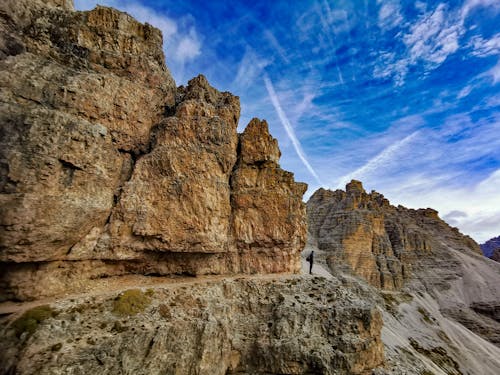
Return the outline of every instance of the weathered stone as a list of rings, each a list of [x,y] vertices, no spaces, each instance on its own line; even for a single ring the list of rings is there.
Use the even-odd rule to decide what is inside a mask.
[[[192,374],[369,374],[373,368],[383,364],[383,353],[380,332],[382,325],[381,316],[371,296],[354,286],[346,287],[336,279],[332,280],[304,277],[281,278],[264,280],[256,278],[207,282],[154,285],[142,289],[109,291],[105,294],[62,300],[45,308],[53,314],[46,317],[28,332],[17,331],[5,323],[0,326],[1,341],[0,346],[0,374],[14,373],[19,374],[79,373]],[[11,319],[19,322],[22,317]]]
[[[492,252],[491,259],[495,261],[500,262],[500,247],[496,249]]]
[[[267,124],[254,120],[239,140],[236,130],[240,112],[239,99],[229,93],[216,91],[201,74],[186,86],[177,88],[165,65],[160,31],[147,24],[141,24],[125,13],[99,6],[89,12],[74,12],[70,1],[7,0],[0,4],[0,105],[1,109],[0,172],[0,284],[3,288],[0,299],[33,299],[56,295],[66,290],[80,290],[87,279],[132,273],[170,275],[297,272],[299,268],[299,253],[305,241],[304,184],[296,184],[291,173],[281,170],[277,164],[280,154],[277,142],[268,133]]]
[[[391,206],[386,198],[376,192],[366,193],[360,181],[352,181],[346,187],[346,192],[340,190],[334,191],[320,189],[313,194],[307,204],[309,232],[317,241],[319,249],[331,252],[327,260],[332,265],[346,262],[353,271],[374,286],[386,289],[400,289],[403,285],[403,281],[411,276],[412,265],[417,257],[423,257],[435,250],[448,245],[461,250],[479,252],[478,245],[469,237],[463,235],[440,219],[436,211],[429,208],[416,210]],[[447,244],[443,245],[441,239],[446,236]]]
[[[240,136],[240,151],[235,169],[231,179],[232,193],[231,201],[233,208],[232,223],[237,250],[241,252],[272,252],[272,262],[282,264],[284,270],[296,272],[300,269],[300,260],[298,255],[305,245],[306,230],[305,217],[305,206],[302,201],[302,196],[307,188],[306,184],[294,182],[293,174],[282,170],[277,163],[280,155],[276,140],[269,135],[267,123],[254,118]]]
[[[154,131],[151,147],[151,152],[138,160],[131,178],[124,186],[120,201],[112,216],[110,228],[113,248],[127,247],[137,250],[147,249],[156,251],[201,252],[215,253],[228,251],[231,209],[229,181],[232,169],[236,161],[237,137],[236,129],[240,111],[238,98],[228,93],[220,93],[209,85],[202,75],[189,82],[188,86],[180,97],[174,115],[163,120]]]
[[[485,256],[490,258],[494,255],[493,254],[496,249],[500,249],[500,236],[499,236],[492,238],[480,245],[482,251]]]

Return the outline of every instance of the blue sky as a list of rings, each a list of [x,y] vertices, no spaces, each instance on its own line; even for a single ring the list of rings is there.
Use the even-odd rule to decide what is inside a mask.
[[[381,191],[393,203],[415,208],[434,207],[443,218],[480,242],[500,234],[500,0],[430,1],[260,1],[201,1],[75,0],[76,9],[92,9],[97,3],[118,8],[163,30],[167,64],[179,86],[202,72],[218,90],[230,91],[240,97],[242,109],[239,128],[240,132],[252,117],[267,118],[272,134],[280,141],[282,167],[295,173],[296,179],[310,184],[306,198],[321,186],[333,189],[341,188],[352,178],[363,181],[365,189]]]

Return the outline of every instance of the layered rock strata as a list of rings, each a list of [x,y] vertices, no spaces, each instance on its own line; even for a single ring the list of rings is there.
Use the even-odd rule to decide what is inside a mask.
[[[411,276],[413,265],[417,259],[424,258],[448,246],[461,251],[469,251],[480,253],[478,245],[469,237],[463,235],[455,228],[451,227],[439,218],[437,212],[429,208],[416,210],[392,206],[384,196],[374,191],[367,193],[363,188],[361,182],[353,180],[346,187],[346,191],[318,189],[307,202],[308,231],[317,243],[319,249],[327,251],[327,262],[332,266],[346,264],[357,274],[376,287],[391,290],[401,289],[404,281]]]
[[[74,12],[70,1],[6,0],[0,6],[0,119],[2,126],[0,152],[0,300],[13,299],[24,300],[57,294],[80,285],[87,279],[135,273],[148,274],[191,274],[298,272],[299,254],[305,242],[305,209],[301,198],[307,186],[294,182],[293,175],[280,169],[278,143],[269,135],[267,123],[254,119],[240,136],[236,131],[240,110],[238,97],[215,90],[203,76],[196,77],[186,86],[177,88],[165,64],[160,31],[148,24],[141,24],[125,13],[101,6],[87,12]]]

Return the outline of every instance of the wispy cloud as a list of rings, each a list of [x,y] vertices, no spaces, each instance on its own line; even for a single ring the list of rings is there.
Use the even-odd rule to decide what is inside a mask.
[[[456,97],[458,98],[456,99],[461,99],[468,96],[471,92],[474,86],[468,85],[459,91],[459,92]]]
[[[240,89],[245,89],[258,79],[261,74],[263,73],[263,69],[269,65],[272,61],[264,58],[260,58],[254,50],[249,46],[247,46],[244,54],[238,66],[237,74],[234,80],[233,84]]]
[[[473,48],[471,55],[479,57],[485,57],[493,55],[500,55],[500,32],[488,39],[485,39],[478,35],[471,38],[468,45]]]
[[[500,59],[497,64],[487,72],[487,76],[488,75],[492,78],[493,82],[493,84],[496,84],[500,82]]]
[[[473,236],[476,241],[482,242],[492,237],[497,236],[500,231],[500,189],[500,170],[496,170],[484,179],[477,182],[471,187],[463,187],[459,188],[447,186],[447,184],[440,183],[432,189],[428,189],[430,179],[427,179],[420,188],[414,188],[408,192],[403,190],[399,192],[392,191],[389,194],[395,197],[397,201],[403,200],[412,207],[417,207],[422,206],[422,202],[426,202],[426,205],[431,207],[436,208],[440,211],[441,217],[451,225],[459,227],[462,232]]]
[[[290,63],[290,61],[287,55],[287,53],[285,49],[279,42],[271,30],[267,29],[265,29],[263,33],[264,36],[272,46],[274,49],[285,63]]]
[[[269,96],[279,118],[281,123],[285,129],[287,134],[291,141],[297,154],[304,165],[311,174],[320,185],[323,185],[318,175],[309,163],[301,145],[296,135],[294,130],[282,108],[277,94],[271,81],[267,75],[265,75],[264,78],[265,85]]]
[[[393,52],[383,51],[379,54],[378,60],[375,64],[373,74],[375,78],[382,78],[393,77],[396,86],[401,86],[405,83],[406,77],[410,67],[421,63],[427,72],[437,68],[446,60],[448,56],[456,52],[459,48],[459,39],[465,32],[464,21],[459,11],[448,9],[446,4],[440,3],[436,8],[421,15],[414,23],[406,25],[407,29],[399,34],[399,39],[405,47],[406,51],[405,55],[397,55]]]
[[[496,0],[467,0],[463,6],[461,11],[462,13],[462,17],[465,19],[474,8],[483,7],[488,7],[493,9],[494,10],[499,10],[500,8],[500,3]]]
[[[377,3],[381,5],[379,10],[378,17],[378,24],[381,29],[386,30],[390,30],[401,24],[405,20],[401,14],[401,6],[398,0],[384,1],[378,0]]]

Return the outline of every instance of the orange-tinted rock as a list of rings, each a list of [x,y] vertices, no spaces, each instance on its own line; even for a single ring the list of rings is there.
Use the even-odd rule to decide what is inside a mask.
[[[113,248],[123,247],[138,250],[215,253],[228,251],[231,211],[229,182],[232,169],[235,163],[238,138],[236,130],[240,110],[238,98],[228,93],[221,93],[211,87],[202,75],[190,81],[186,89],[181,90],[174,115],[166,118],[156,127],[152,140],[151,151],[138,160],[131,178],[124,186],[120,201],[113,213],[110,226]]]
[[[304,246],[306,234],[305,213],[305,206],[302,201],[302,196],[307,188],[306,184],[294,182],[293,174],[282,170],[277,163],[280,155],[276,140],[270,136],[266,122],[254,118],[240,136],[240,151],[237,164],[233,173],[231,182],[233,214],[232,219],[233,233],[238,251],[249,252],[269,252],[271,257],[270,261],[281,264],[284,270],[295,272],[300,271],[300,262],[298,257],[294,256],[300,252]]]
[[[280,152],[276,141],[268,133],[266,124],[254,119],[240,139],[236,131],[240,111],[238,98],[229,93],[216,91],[202,75],[192,79],[187,86],[177,88],[165,64],[160,31],[114,9],[100,6],[89,12],[73,12],[71,0],[5,0],[0,5],[0,12],[6,21],[0,23],[0,119],[2,126],[0,144],[0,299],[29,299],[52,295],[78,287],[84,279],[132,273],[151,274],[213,274],[294,272],[299,270],[299,253],[305,241],[305,212],[302,200],[306,185],[294,183],[292,174],[279,169]]]
[[[357,274],[374,286],[386,289],[398,289],[402,287],[404,280],[411,276],[414,260],[418,257],[424,257],[435,249],[444,246],[440,238],[445,236],[447,243],[456,249],[479,251],[478,245],[469,237],[462,235],[456,228],[452,228],[439,218],[437,212],[431,208],[415,210],[391,206],[386,198],[376,192],[366,193],[362,186],[361,182],[352,180],[346,187],[346,191],[333,191],[321,189],[315,192],[307,203],[308,229],[310,233],[317,241],[319,248],[330,252],[327,260],[332,266],[345,263]]]

